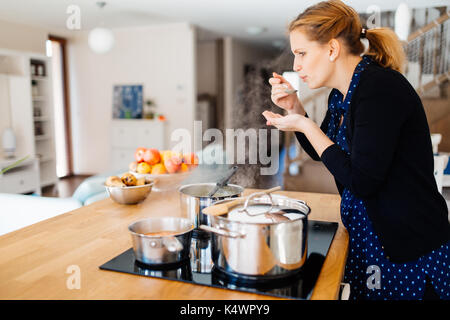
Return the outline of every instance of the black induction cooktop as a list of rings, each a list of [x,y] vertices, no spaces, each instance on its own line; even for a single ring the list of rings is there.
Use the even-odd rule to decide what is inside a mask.
[[[270,280],[263,280],[259,278],[243,278],[238,275],[226,274],[214,267],[211,261],[211,241],[207,238],[200,239],[193,238],[191,254],[191,259],[172,266],[150,267],[136,260],[132,247],[99,267],[103,270],[116,271],[138,275],[190,283],[200,285],[267,295],[285,298],[298,299],[309,299],[338,226],[339,223],[308,220],[308,256],[306,262],[299,272],[282,279]]]

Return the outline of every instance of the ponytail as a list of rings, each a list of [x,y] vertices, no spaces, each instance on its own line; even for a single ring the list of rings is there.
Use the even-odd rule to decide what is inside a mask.
[[[364,36],[369,41],[369,47],[366,53],[368,55],[381,66],[403,72],[405,61],[405,54],[401,43],[394,31],[388,28],[378,28],[366,30],[362,35],[362,26],[358,13],[351,7],[338,0],[330,0],[328,1],[323,1],[309,7],[295,19],[291,22],[288,28],[289,32],[300,29],[306,34],[309,39],[321,43],[325,43],[334,38],[339,38],[343,40],[350,53],[356,55],[360,55],[364,53],[364,46],[361,40],[361,36]]]
[[[394,31],[388,28],[377,28],[366,30],[366,37],[369,43],[369,47],[366,53],[368,55],[379,64],[384,67],[393,69],[402,73],[404,72],[405,63],[406,59],[404,50],[401,42],[398,38]]]

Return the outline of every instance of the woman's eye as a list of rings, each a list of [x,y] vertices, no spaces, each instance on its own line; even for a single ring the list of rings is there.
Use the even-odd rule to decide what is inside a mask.
[[[305,52],[298,52],[299,55],[303,57],[305,54]]]

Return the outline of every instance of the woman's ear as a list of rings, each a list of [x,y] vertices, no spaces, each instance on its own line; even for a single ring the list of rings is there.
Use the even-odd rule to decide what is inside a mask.
[[[332,63],[333,62],[336,60],[340,53],[341,46],[338,40],[333,38],[333,39],[330,40],[328,44],[329,46],[328,51],[329,49],[329,59]]]

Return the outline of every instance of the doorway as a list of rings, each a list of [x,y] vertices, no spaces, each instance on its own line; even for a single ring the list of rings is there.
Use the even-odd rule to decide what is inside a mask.
[[[71,123],[70,115],[69,88],[68,84],[66,39],[50,35],[47,44],[47,53],[52,59],[52,75],[54,118],[56,160],[56,169],[58,178],[66,177],[73,175],[72,154]]]

